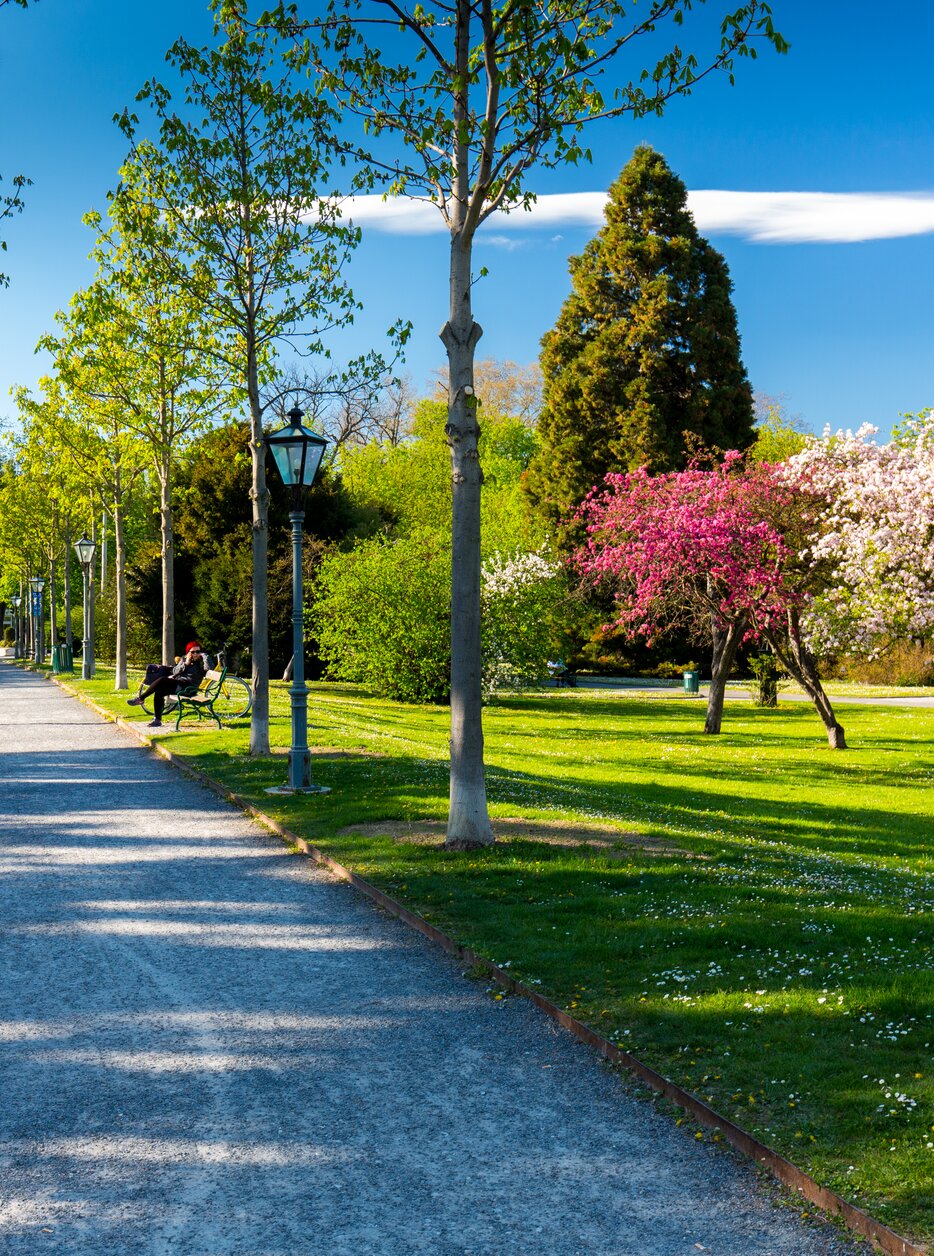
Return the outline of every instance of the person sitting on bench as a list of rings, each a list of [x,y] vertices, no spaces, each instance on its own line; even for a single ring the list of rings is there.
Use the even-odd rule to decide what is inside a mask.
[[[141,705],[147,697],[152,696],[155,716],[147,727],[161,727],[166,696],[177,693],[180,689],[187,688],[198,689],[207,671],[200,644],[196,641],[187,644],[185,656],[171,669],[163,665],[153,670],[157,673],[151,683],[135,697],[128,699],[128,705],[135,706]]]

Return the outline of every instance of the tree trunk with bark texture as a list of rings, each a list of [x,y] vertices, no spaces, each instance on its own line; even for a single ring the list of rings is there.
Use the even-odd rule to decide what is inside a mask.
[[[705,734],[718,735],[721,731],[721,727],[726,685],[735,659],[736,653],[745,631],[745,624],[742,620],[729,624],[725,631],[718,625],[714,616],[712,624],[713,645],[712,676],[704,729]]]
[[[162,663],[172,665],[175,657],[174,577],[174,523],[171,496],[171,451],[165,451],[159,469],[160,503],[161,565],[162,605]]]
[[[105,510],[102,515],[101,530],[100,561],[100,591],[102,595],[106,592],[106,588],[108,573],[108,530],[107,526],[108,518],[107,513]]]
[[[251,488],[252,510],[252,685],[253,703],[251,717],[249,753],[257,756],[270,754],[269,730],[268,557],[268,491],[265,472],[265,449],[256,357],[248,348],[248,391],[251,420],[252,483]]]
[[[48,604],[50,641],[50,649],[54,650],[58,643],[56,615],[57,588],[56,569],[56,561],[52,558],[49,565]]]
[[[126,595],[126,544],[123,513],[124,508],[120,491],[120,479],[118,470],[116,483],[117,491],[115,498],[113,515],[115,532],[115,574],[116,596],[116,665],[115,690],[124,690],[128,688],[127,670],[127,618]]]
[[[817,672],[815,659],[801,639],[800,622],[797,611],[790,610],[787,617],[787,636],[771,630],[764,634],[779,661],[787,672],[799,683],[813,703],[826,731],[829,746],[833,749],[847,749],[844,730],[836,718],[831,704],[823,689]]]
[[[473,380],[475,347],[482,333],[471,314],[470,244],[452,237],[450,279],[451,317],[440,335],[447,351],[449,370],[449,408],[446,432],[451,451],[452,473],[451,699],[450,794],[446,845],[450,849],[469,849],[491,845],[494,840],[487,807],[483,750],[480,620],[480,495],[482,479],[478,448],[479,430]]]
[[[65,532],[65,546],[63,579],[64,591],[65,637],[65,643],[70,653],[73,647],[72,611],[71,596],[71,570],[72,552],[71,532],[69,527]]]

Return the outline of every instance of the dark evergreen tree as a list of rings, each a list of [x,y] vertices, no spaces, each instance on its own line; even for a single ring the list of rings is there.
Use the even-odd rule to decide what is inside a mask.
[[[654,473],[680,469],[696,449],[745,449],[754,439],[752,393],[742,361],[730,279],[724,258],[699,234],[688,209],[686,188],[659,153],[641,145],[611,188],[604,228],[570,264],[573,286],[555,327],[542,340],[544,403],[539,425],[540,450],[525,479],[527,491],[548,517],[566,521],[589,490],[611,471],[626,471],[646,464]]]

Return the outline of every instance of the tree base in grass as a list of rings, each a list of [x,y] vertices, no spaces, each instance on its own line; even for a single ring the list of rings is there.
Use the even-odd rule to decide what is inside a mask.
[[[496,842],[496,838],[492,837],[490,841],[478,841],[466,839],[455,839],[444,842],[443,849],[447,851],[456,851],[460,852],[487,849]]]

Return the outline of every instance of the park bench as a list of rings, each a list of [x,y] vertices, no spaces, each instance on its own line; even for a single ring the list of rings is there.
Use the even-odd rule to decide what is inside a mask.
[[[207,671],[199,688],[183,690],[174,695],[177,711],[175,727],[177,732],[186,709],[195,712],[200,720],[209,717],[214,719],[221,729],[221,719],[214,709],[214,703],[220,693],[228,670],[225,663],[221,671],[211,670]]]

